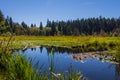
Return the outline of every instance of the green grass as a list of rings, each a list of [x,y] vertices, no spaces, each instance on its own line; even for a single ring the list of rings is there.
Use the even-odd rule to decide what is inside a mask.
[[[30,47],[41,46],[39,45],[48,46],[64,47],[68,48],[73,49],[82,49],[82,51],[89,51],[104,50],[109,50],[114,49],[116,45],[120,45],[120,37],[101,37],[97,36],[99,37],[95,36],[14,36],[13,41],[14,39],[13,45],[12,43],[12,47],[18,49],[18,48],[22,48],[26,46]],[[0,37],[0,40],[4,38],[6,40],[10,37]]]

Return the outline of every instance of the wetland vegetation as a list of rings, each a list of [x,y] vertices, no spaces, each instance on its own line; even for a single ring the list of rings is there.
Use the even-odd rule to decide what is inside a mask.
[[[104,76],[104,79],[110,79],[112,80],[116,78],[116,79],[120,79],[120,25],[120,18],[114,19],[116,18],[106,18],[102,17],[94,18],[82,19],[63,21],[51,21],[47,20],[47,24],[43,28],[42,22],[40,22],[40,26],[38,28],[35,24],[31,24],[31,26],[28,26],[24,21],[20,24],[13,21],[11,17],[4,18],[4,16],[0,10],[0,79],[5,80],[38,80],[78,80],[87,79],[89,78],[93,80],[103,79],[102,77]],[[101,74],[97,74],[93,78],[93,74],[97,71],[105,75],[102,75],[100,79],[99,75]],[[87,66],[93,66],[91,67],[93,71],[90,71]],[[110,66],[113,65],[110,69],[105,67],[106,66]],[[106,68],[105,69],[102,73],[102,68]],[[45,61],[47,63],[39,64]],[[85,63],[83,62],[88,61],[89,63]],[[37,49],[36,46],[40,46]],[[60,63],[61,61],[61,64],[57,64]],[[58,68],[58,70],[55,69]],[[92,74],[89,73],[92,72]],[[43,68],[44,65],[44,70]],[[107,70],[109,69],[110,71]],[[80,72],[83,71],[82,73]],[[87,76],[88,78],[85,77]]]
[[[120,54],[120,47],[119,49],[120,42],[120,38],[118,37],[102,37],[84,36],[48,36],[50,37],[42,36],[14,36],[13,38],[5,37],[0,37],[1,41],[1,49],[0,56],[1,54],[0,65],[6,71],[5,73],[9,79],[13,80],[13,79],[28,80],[46,80],[50,78],[52,80],[56,79],[61,80],[65,79],[67,80],[72,79],[76,80],[76,78],[82,78],[82,74],[78,72],[70,73],[69,74],[68,76],[64,76],[64,70],[62,73],[58,72],[59,73],[54,73],[54,60],[52,60],[55,52],[58,51],[64,53],[64,52],[73,53],[72,58],[75,60],[77,60],[81,58],[81,62],[83,57],[87,58],[91,56],[90,53],[91,53],[95,52],[97,53],[91,55],[98,56],[99,59],[101,54],[102,55],[107,56],[112,56],[111,58],[105,59],[109,61],[114,61],[118,63],[119,63],[120,59],[119,52]],[[53,55],[48,58],[52,58],[49,60],[51,61],[49,66],[50,68],[50,74],[45,73],[45,74],[38,72],[41,70],[33,69],[36,67],[30,62],[32,62],[32,58],[30,59],[26,59],[26,57],[22,55],[18,54],[11,55],[12,51],[15,51],[21,49],[22,51],[26,51],[27,49],[32,48],[34,49],[37,46],[41,47],[39,48],[46,47],[47,47],[49,52],[47,52],[52,54]],[[78,58],[74,57],[77,55],[82,55],[82,56],[77,56]],[[57,78],[59,75],[63,75],[61,77]],[[36,61],[36,64],[34,63],[36,65],[38,64]],[[97,51],[99,51],[99,53],[96,52]],[[83,54],[84,55],[80,54],[83,53]],[[88,52],[86,53],[83,52]],[[52,75],[51,77],[49,76]],[[69,71],[71,72],[73,71]],[[9,77],[8,75],[9,73]],[[100,55],[99,54],[100,52]],[[101,59],[102,61],[102,58]],[[119,77],[119,74],[118,75]],[[79,77],[76,77],[77,76]]]

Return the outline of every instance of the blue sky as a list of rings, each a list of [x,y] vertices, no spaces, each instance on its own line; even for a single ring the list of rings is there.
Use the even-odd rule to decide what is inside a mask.
[[[0,0],[0,9],[6,17],[7,15],[12,17],[15,22],[17,22],[22,23],[20,22],[25,21],[29,26],[32,23],[39,25],[40,21],[41,21],[45,24],[47,20],[47,19],[52,20],[64,20],[81,18],[96,17],[102,16],[105,17],[113,17],[118,18],[120,15],[120,0]]]

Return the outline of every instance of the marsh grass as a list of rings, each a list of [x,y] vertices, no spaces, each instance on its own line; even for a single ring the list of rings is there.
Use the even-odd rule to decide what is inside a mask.
[[[12,45],[11,45],[14,49],[18,49],[23,48],[27,45],[28,47],[43,46],[50,46],[63,47],[75,50],[78,50],[83,52],[90,51],[94,51],[109,50],[115,48],[117,44],[120,44],[120,37],[101,37],[97,36],[99,37],[95,36],[15,36],[14,39],[15,39]],[[4,37],[6,39],[8,39],[8,37]],[[3,37],[0,37],[1,40]]]

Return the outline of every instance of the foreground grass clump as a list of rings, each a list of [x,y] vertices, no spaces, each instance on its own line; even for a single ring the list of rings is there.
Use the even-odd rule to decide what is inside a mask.
[[[9,76],[9,79],[12,80],[17,80],[15,79],[22,80],[40,80],[39,73],[35,72],[34,73],[34,69],[23,56],[19,55],[15,55],[10,58],[8,63],[6,64],[8,64],[7,68],[9,73],[8,72]]]
[[[10,80],[17,80],[15,79],[20,80],[38,80],[40,79],[38,75],[39,75],[39,73],[35,71],[34,70],[34,69],[22,55],[16,54],[12,54],[12,52],[13,51],[9,50],[11,46],[12,36],[7,41],[7,42],[4,40],[1,41],[0,46],[0,69],[4,69],[5,73],[4,76],[5,78],[3,79]]]
[[[39,69],[34,69],[34,67],[30,64],[32,59],[29,60],[31,61],[28,60],[22,55],[13,53],[10,48],[13,46],[12,38],[11,36],[8,40],[6,39],[2,40],[0,44],[0,69],[4,69],[5,75],[1,77],[0,75],[0,79],[5,80],[81,80],[82,76],[82,74],[75,72],[74,72],[71,70],[70,70],[68,75],[64,74],[61,73],[57,74],[53,72],[54,68],[54,65],[52,65],[50,67],[50,73],[48,73],[42,74]],[[50,63],[52,64],[52,62]]]

